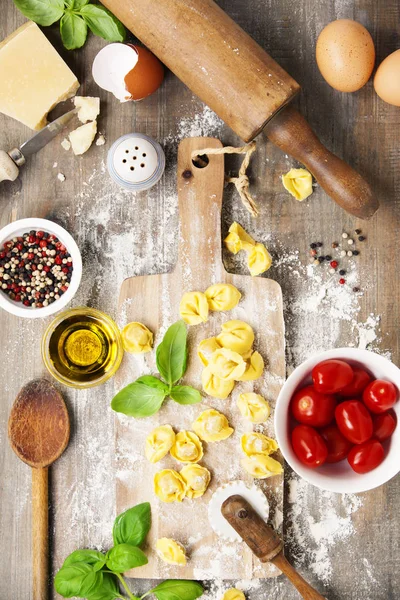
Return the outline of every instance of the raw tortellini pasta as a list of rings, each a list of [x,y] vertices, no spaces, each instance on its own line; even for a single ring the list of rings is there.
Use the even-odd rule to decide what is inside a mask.
[[[211,355],[208,368],[212,373],[224,381],[228,380],[236,380],[243,375],[246,369],[246,363],[243,358],[239,353],[227,348],[220,348]]]
[[[209,396],[223,400],[227,398],[232,391],[234,387],[234,380],[224,380],[217,376],[213,374],[209,367],[203,368],[202,377],[202,384],[204,392],[208,394]]]
[[[208,318],[209,308],[207,297],[204,293],[197,291],[193,292],[188,292],[183,295],[180,304],[180,314],[185,323],[192,325],[196,325],[203,322],[206,322]]]
[[[175,433],[170,425],[163,425],[156,428],[150,433],[146,439],[145,452],[146,457],[151,463],[155,463],[165,457],[172,447],[175,442]]]
[[[229,588],[224,594],[221,599],[222,600],[246,600],[245,597],[244,593],[242,591],[235,588]]]
[[[241,462],[244,469],[253,477],[257,479],[263,479],[283,473],[282,465],[278,461],[267,455],[263,454],[253,454],[255,455],[245,457]]]
[[[144,324],[137,322],[131,322],[126,325],[121,332],[124,350],[130,353],[135,354],[145,353],[151,351],[153,343],[153,334]]]
[[[223,347],[243,355],[250,350],[254,341],[254,333],[250,325],[249,325],[243,321],[237,320],[230,320],[222,325],[221,332],[217,337],[218,343]]]
[[[271,257],[265,245],[257,242],[238,224],[234,221],[229,230],[229,234],[225,239],[225,244],[228,250],[234,254],[244,249],[248,254],[247,263],[251,275],[254,276],[258,275],[268,270],[272,263]]]
[[[176,435],[175,442],[170,451],[172,457],[182,463],[196,463],[200,461],[203,456],[203,448],[202,443],[196,434],[190,431],[183,430]]]
[[[216,337],[211,337],[201,341],[198,346],[197,352],[200,359],[204,366],[207,366],[210,358],[213,352],[221,347]]]
[[[270,408],[269,404],[261,395],[251,392],[239,394],[237,402],[238,407],[243,417],[247,418],[250,422],[258,424],[264,422],[269,418],[270,412]]]
[[[258,379],[261,375],[264,369],[264,361],[261,355],[256,351],[249,356],[251,357],[246,360],[246,369],[242,376],[237,379],[237,381],[252,381]]]
[[[182,476],[176,471],[172,469],[165,469],[155,474],[154,479],[154,491],[158,498],[164,502],[169,503],[182,501],[186,492],[186,484]]]
[[[255,240],[236,222],[233,222],[229,229],[229,233],[224,241],[226,246],[228,250],[234,254],[237,254],[241,250],[245,250],[250,251],[255,244]]]
[[[241,447],[244,453],[248,456],[252,456],[256,454],[263,454],[268,456],[278,450],[278,445],[276,441],[268,437],[261,433],[253,432],[242,435],[241,440]]]
[[[190,464],[183,467],[180,473],[186,484],[186,497],[191,498],[197,498],[203,495],[207,489],[211,479],[211,475],[207,468],[197,464]]]
[[[182,566],[186,565],[186,560],[185,549],[181,544],[174,540],[170,538],[159,538],[156,543],[156,551],[159,557],[165,562],[169,564]]]
[[[219,412],[213,409],[208,409],[199,415],[192,425],[193,429],[201,440],[208,442],[217,442],[228,438],[233,433],[234,429],[230,427],[226,416]]]
[[[210,311],[223,311],[230,310],[236,307],[240,300],[241,294],[237,288],[230,284],[221,284],[223,283],[210,286],[205,292],[208,302]]]
[[[256,276],[261,274],[265,272],[271,267],[272,263],[272,259],[266,247],[262,243],[257,243],[253,248],[248,254],[247,260],[247,264],[251,275]]]
[[[305,199],[311,195],[313,191],[312,184],[312,176],[305,168],[292,168],[289,172],[282,176],[282,181],[283,185],[288,192],[298,200],[301,201]]]

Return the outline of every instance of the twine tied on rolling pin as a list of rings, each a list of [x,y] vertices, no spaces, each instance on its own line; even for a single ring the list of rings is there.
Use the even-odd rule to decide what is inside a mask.
[[[203,150],[194,150],[192,153],[192,160],[198,159],[202,156],[208,155],[231,154],[244,154],[245,156],[239,170],[237,177],[226,177],[225,181],[227,184],[232,183],[234,184],[241,198],[243,204],[253,217],[257,217],[259,213],[257,205],[249,190],[249,179],[247,175],[247,171],[250,161],[252,155],[256,149],[256,142],[252,140],[252,142],[241,147],[235,147],[229,146],[221,148],[207,148]]]

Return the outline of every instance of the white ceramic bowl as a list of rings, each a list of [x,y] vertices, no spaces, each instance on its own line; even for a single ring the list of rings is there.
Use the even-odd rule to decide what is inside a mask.
[[[0,290],[0,307],[14,315],[25,318],[40,318],[49,316],[61,310],[71,301],[79,286],[82,274],[82,261],[80,252],[76,243],[70,234],[63,228],[57,224],[49,220],[38,218],[25,218],[9,224],[0,230],[0,247],[2,248],[4,242],[9,240],[31,230],[43,231],[54,235],[64,244],[72,258],[73,264],[73,270],[70,285],[67,291],[57,300],[53,303],[45,307],[39,308],[26,307],[20,302],[16,302],[12,300],[4,293]]]
[[[366,474],[358,474],[353,471],[346,460],[333,464],[327,464],[315,469],[311,469],[303,465],[298,459],[292,449],[290,437],[290,430],[291,418],[289,410],[290,401],[295,391],[311,382],[311,372],[314,366],[320,362],[329,359],[342,359],[353,365],[363,367],[376,378],[387,380],[393,382],[400,390],[400,369],[387,359],[370,351],[353,348],[340,348],[321,353],[309,359],[296,368],[288,378],[280,393],[276,404],[274,422],[277,440],[282,453],[285,459],[294,471],[310,483],[322,489],[339,493],[357,493],[373,489],[385,483],[397,474],[400,470],[400,400],[394,407],[399,424],[391,438],[383,443],[385,450],[385,459],[377,468]]]

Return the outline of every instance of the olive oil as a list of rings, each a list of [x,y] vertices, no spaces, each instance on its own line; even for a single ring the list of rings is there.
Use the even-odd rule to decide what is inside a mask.
[[[119,331],[114,321],[102,312],[87,308],[68,310],[53,322],[46,333],[43,342],[43,355],[46,366],[55,378],[62,382],[75,387],[89,387],[103,382],[115,373],[122,359],[122,345]]]

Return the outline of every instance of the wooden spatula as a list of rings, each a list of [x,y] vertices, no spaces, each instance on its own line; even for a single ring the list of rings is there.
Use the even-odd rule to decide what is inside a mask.
[[[283,542],[272,528],[266,524],[264,520],[260,517],[246,500],[242,496],[234,495],[226,499],[222,505],[221,510],[222,514],[250,548],[254,554],[258,557],[261,562],[271,562],[284,573],[296,588],[304,600],[326,600],[306,582],[287,560],[283,554]]]
[[[48,468],[64,451],[69,441],[70,427],[67,409],[63,399],[54,386],[48,381],[44,379],[38,379],[30,382],[21,389],[15,401],[10,414],[8,426],[8,431],[11,447],[20,459],[32,467],[32,541],[33,563],[33,600],[47,600],[48,594]]]

